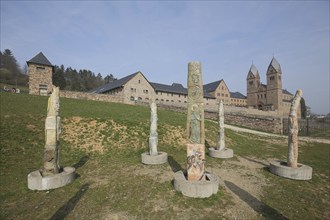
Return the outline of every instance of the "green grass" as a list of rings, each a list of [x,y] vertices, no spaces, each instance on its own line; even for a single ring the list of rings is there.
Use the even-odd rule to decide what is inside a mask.
[[[68,139],[61,138],[60,165],[65,166],[75,166],[79,176],[73,183],[58,189],[46,191],[32,191],[27,188],[27,174],[42,167],[42,157],[44,145],[44,127],[47,104],[47,97],[7,93],[0,92],[1,133],[0,164],[0,219],[76,219],[188,219],[222,219],[227,209],[233,205],[232,195],[221,185],[218,193],[206,199],[194,199],[185,197],[175,191],[171,182],[173,175],[172,169],[186,168],[186,149],[181,140],[185,136],[186,114],[162,110],[158,110],[159,138],[158,150],[167,152],[172,162],[172,167],[168,164],[149,166],[140,163],[140,154],[146,151],[150,113],[148,107],[61,98],[61,119],[66,128],[70,125],[68,120],[77,117],[82,119],[79,126],[87,131],[77,134],[78,139],[75,145]],[[309,181],[296,181],[285,179],[272,175],[265,169],[261,171],[270,184],[264,187],[264,192],[261,201],[291,219],[329,219],[329,173],[330,161],[329,146],[324,144],[300,143],[299,162],[313,166],[313,179]],[[236,161],[238,156],[253,159],[266,160],[270,158],[286,159],[286,145],[257,136],[241,134],[226,130],[227,146],[234,149]],[[91,121],[96,121],[98,126],[105,122],[107,127],[98,134],[105,149],[104,153],[78,148],[85,143],[91,149],[96,145],[89,140],[90,133],[95,133],[98,127],[93,130],[88,130]],[[217,141],[217,125],[206,120],[206,141],[211,146]],[[225,161],[207,157],[207,170],[221,167]],[[173,129],[178,136],[166,137]],[[114,125],[121,125],[120,130]],[[267,210],[262,213],[267,215]]]

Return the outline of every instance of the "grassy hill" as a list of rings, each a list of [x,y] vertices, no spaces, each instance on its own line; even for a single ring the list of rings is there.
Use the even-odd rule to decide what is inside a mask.
[[[33,96],[25,94],[16,94],[0,92],[1,109],[0,164],[0,219],[174,219],[232,219],[249,216],[253,219],[329,219],[329,188],[330,147],[325,144],[300,142],[299,162],[313,167],[313,179],[309,181],[294,181],[275,176],[268,172],[267,165],[270,159],[286,159],[286,143],[281,139],[274,139],[234,132],[226,129],[226,145],[234,150],[235,158],[228,160],[223,160],[206,157],[206,170],[218,174],[221,180],[218,194],[206,199],[194,199],[185,197],[175,191],[171,182],[175,171],[186,168],[185,127],[187,115],[169,111],[158,110],[159,141],[158,150],[167,152],[169,156],[169,163],[161,165],[149,166],[140,163],[140,154],[148,150],[149,119],[150,115],[148,107],[61,98],[61,107],[60,112],[62,127],[60,143],[60,166],[74,166],[79,177],[71,184],[58,189],[46,191],[32,191],[27,188],[27,174],[41,168],[44,144],[44,126],[46,115],[47,97]],[[217,139],[217,124],[206,121],[206,145],[214,146]]]

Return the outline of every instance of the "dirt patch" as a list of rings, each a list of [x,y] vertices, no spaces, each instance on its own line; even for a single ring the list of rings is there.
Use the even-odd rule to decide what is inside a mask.
[[[127,126],[123,125],[112,120],[103,121],[96,119],[87,119],[79,117],[73,117],[71,118],[67,118],[62,121],[62,131],[61,138],[65,141],[69,143],[72,147],[82,149],[88,152],[97,152],[104,153],[106,149],[115,148],[119,148],[126,149],[131,148],[136,149],[143,148],[147,148],[148,139],[148,135],[146,129],[142,126],[136,126],[128,128]]]
[[[165,130],[164,135],[162,139],[162,142],[166,145],[170,145],[174,147],[185,146],[186,142],[186,130],[184,129],[180,126],[165,125],[161,128]]]
[[[35,125],[29,124],[26,126],[28,130],[35,131],[37,130]]]
[[[129,215],[128,213],[122,212],[115,213],[107,212],[107,213],[102,216],[104,217],[101,217],[101,219],[106,220],[133,220],[137,218],[134,217]]]
[[[224,214],[223,212],[223,217],[230,219],[257,219],[262,217],[258,211],[262,205],[261,200],[263,193],[263,187],[269,184],[266,179],[262,173],[262,169],[269,163],[266,161],[260,160],[253,158],[249,158],[237,157],[238,160],[227,160],[222,163],[221,166],[211,168],[211,172],[214,173],[220,177],[220,187],[224,187],[226,191],[232,195],[233,199],[234,205],[228,208]]]
[[[153,167],[149,165],[142,165],[142,166],[137,168],[135,167],[131,167],[127,169],[127,172],[132,172],[133,175],[136,176],[147,176],[160,183],[168,182],[172,180],[174,174],[170,167],[170,166],[161,169],[158,167]]]
[[[74,117],[70,118],[62,120],[62,131],[61,135],[62,139],[70,143],[71,147],[83,149],[89,152],[92,151],[97,151],[103,153],[104,149],[102,142],[104,136],[102,133],[103,130],[106,129],[107,125],[106,123],[98,122],[95,120],[86,119],[78,117]]]

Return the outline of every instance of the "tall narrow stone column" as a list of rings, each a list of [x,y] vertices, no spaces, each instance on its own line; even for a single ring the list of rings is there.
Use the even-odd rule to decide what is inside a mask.
[[[151,114],[150,119],[150,125],[149,144],[149,154],[153,156],[159,155],[158,154],[157,147],[158,143],[158,139],[157,124],[158,119],[157,116],[157,106],[153,99],[152,102],[150,104],[150,110]]]
[[[28,174],[28,188],[32,190],[46,190],[58,188],[66,185],[74,181],[75,177],[75,167],[65,167],[61,170],[59,163],[59,136],[61,132],[60,126],[59,107],[60,107],[59,100],[59,88],[54,86],[53,87],[53,91],[51,95],[48,100],[47,115],[45,123],[45,146],[44,151],[43,164],[42,169],[34,171]]]
[[[190,62],[188,65],[188,101],[187,124],[187,133],[188,137],[187,150],[187,172],[188,180],[205,180],[205,148],[204,144],[205,142],[204,119],[203,85],[202,80],[201,62]]]
[[[210,157],[219,158],[232,158],[233,156],[233,150],[225,147],[225,136],[224,117],[224,107],[222,99],[219,104],[218,111],[218,126],[219,124],[218,139],[219,137],[217,144],[214,149],[213,147],[209,148],[209,149],[208,153]]]
[[[175,173],[173,183],[175,189],[186,196],[196,198],[206,198],[218,192],[219,184],[219,178],[215,175],[205,171],[205,141],[204,118],[204,110],[203,89],[201,65],[201,62],[190,62],[188,65],[188,95],[187,118],[187,172],[180,170]]]
[[[219,132],[219,140],[217,146],[216,145],[216,150],[224,150],[225,148],[225,137],[224,120],[224,109],[222,99],[219,104],[218,114]]]
[[[297,167],[298,159],[298,134],[299,128],[298,124],[297,111],[302,95],[302,90],[298,89],[296,93],[291,104],[288,123],[288,146],[287,165],[290,167],[295,168]]]
[[[157,106],[155,102],[154,98],[151,98],[150,107],[150,123],[149,144],[149,152],[145,152],[141,154],[141,160],[143,164],[149,164],[147,165],[156,164],[162,164],[167,162],[168,158],[167,153],[163,152],[158,152],[157,148],[158,142],[157,121],[158,121],[157,112]]]
[[[59,107],[59,87],[53,87],[53,91],[51,95],[48,100],[47,115],[45,126],[45,140],[46,140],[44,152],[43,164],[42,175],[45,176],[53,175],[59,173],[60,168],[59,163],[59,136],[61,132],[60,126]]]
[[[291,179],[300,180],[308,180],[312,178],[312,167],[303,164],[298,162],[298,129],[299,131],[298,122],[297,111],[299,106],[302,95],[302,90],[298,89],[291,103],[288,124],[288,147],[287,160],[286,162],[278,160],[272,161],[271,160],[269,170],[276,175]]]

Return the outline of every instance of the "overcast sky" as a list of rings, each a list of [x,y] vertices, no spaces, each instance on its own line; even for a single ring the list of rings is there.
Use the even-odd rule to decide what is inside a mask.
[[[10,49],[21,66],[39,52],[43,52],[53,65],[62,65],[78,69],[87,69],[105,76],[110,73],[120,78],[140,70],[149,81],[166,84],[181,83],[186,87],[187,75],[187,66],[189,61],[201,61],[204,84],[223,79],[232,92],[238,91],[246,95],[246,77],[252,62],[259,71],[262,83],[266,83],[266,70],[274,54],[281,66],[283,74],[283,88],[294,94],[297,89],[301,88],[307,105],[311,107],[313,113],[329,113],[329,1],[178,1],[70,1],[5,1],[1,0],[1,50]]]

